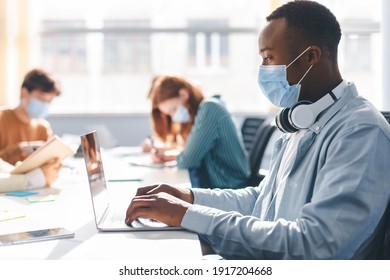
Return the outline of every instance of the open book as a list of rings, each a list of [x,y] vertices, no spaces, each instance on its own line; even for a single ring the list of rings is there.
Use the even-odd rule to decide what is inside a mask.
[[[61,138],[55,135],[48,139],[42,146],[32,153],[11,171],[11,174],[23,174],[28,172],[38,167],[52,159],[56,157],[62,160],[67,157],[75,154],[75,151],[68,146]]]

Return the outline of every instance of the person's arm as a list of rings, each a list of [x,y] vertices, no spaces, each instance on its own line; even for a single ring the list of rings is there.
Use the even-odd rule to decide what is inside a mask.
[[[25,174],[12,174],[5,172],[0,173],[0,192],[5,192],[20,191],[30,189],[39,188],[52,185],[54,181],[58,178],[59,171],[62,165],[58,159],[55,159],[43,165],[39,168],[37,168]]]
[[[31,189],[38,188],[46,186],[46,178],[41,168],[38,168],[34,169],[25,174],[26,178],[27,176],[28,184],[28,188]]]
[[[199,167],[201,161],[204,157],[212,148],[214,143],[218,136],[218,124],[221,120],[220,111],[219,105],[213,102],[205,102],[199,110],[189,136],[187,140],[185,148],[177,157],[177,163],[178,167],[183,169],[194,168]]]
[[[185,213],[192,203],[196,203],[194,197],[198,197],[198,203],[200,202],[212,205],[216,205],[228,211],[238,211],[243,214],[250,215],[257,197],[259,188],[250,187],[236,191],[232,190],[226,190],[220,191],[211,189],[209,198],[205,190],[201,193],[197,192],[202,190],[173,187],[166,184],[157,184],[149,186],[138,189],[136,194],[127,210],[126,217],[126,223],[130,224],[136,219],[140,217],[147,217],[152,218],[173,226],[180,226]]]
[[[274,221],[263,221],[256,217],[243,215],[237,212],[228,212],[208,207],[197,205],[191,205],[187,210],[180,226],[200,234],[210,243],[217,253],[226,258],[241,259],[350,259],[365,241],[369,239],[383,214],[390,197],[390,172],[388,172],[388,156],[390,152],[389,139],[378,127],[366,126],[358,128],[350,128],[348,132],[334,139],[327,150],[326,161],[317,173],[312,200],[302,208],[301,213],[297,219],[289,221],[282,219]],[[366,135],[371,135],[369,140]]]
[[[198,188],[192,189],[194,200],[193,204],[201,205],[215,208],[224,211],[235,211],[240,213],[244,215],[249,215],[251,214],[262,187],[261,183],[259,187],[248,187],[240,189],[204,189]]]
[[[28,180],[27,176],[23,174],[19,175],[14,175],[10,174],[11,170],[13,170],[14,166],[5,161],[1,158],[0,159],[0,193],[5,192],[21,191],[26,189],[28,185]]]
[[[27,189],[28,184],[28,180],[26,175],[22,174],[18,174],[0,173],[0,192],[7,192],[22,191]]]

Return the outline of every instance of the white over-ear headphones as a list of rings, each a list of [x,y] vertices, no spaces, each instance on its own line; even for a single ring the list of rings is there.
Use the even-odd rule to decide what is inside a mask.
[[[316,120],[319,114],[330,106],[337,101],[337,97],[331,92],[330,92],[317,101],[312,103],[308,101],[301,101],[296,104],[290,108],[285,108],[275,117],[275,121],[277,126],[282,132],[289,133],[293,133],[298,131],[301,129],[306,129],[310,127]]]

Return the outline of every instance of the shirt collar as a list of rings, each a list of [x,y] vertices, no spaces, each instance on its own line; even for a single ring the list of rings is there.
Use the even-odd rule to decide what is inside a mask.
[[[342,80],[342,82],[333,89],[332,92],[337,98],[338,99],[342,98],[341,97],[348,85],[348,82],[344,80]]]
[[[351,100],[358,95],[355,85],[353,83],[343,82],[334,89],[336,92],[332,91],[336,96],[339,100],[329,107],[313,125],[309,127],[310,130],[318,134],[330,119],[345,105]]]

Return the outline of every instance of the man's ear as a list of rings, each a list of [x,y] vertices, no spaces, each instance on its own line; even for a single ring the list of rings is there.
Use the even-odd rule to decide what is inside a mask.
[[[27,89],[27,88],[22,87],[21,90],[20,99],[24,99],[28,97],[30,93],[29,92]]]
[[[321,48],[317,46],[314,45],[313,47],[312,45],[308,51],[308,63],[312,65],[318,63],[321,57]]]
[[[187,89],[183,88],[179,90],[179,97],[181,101],[186,102],[189,98],[189,93]]]

